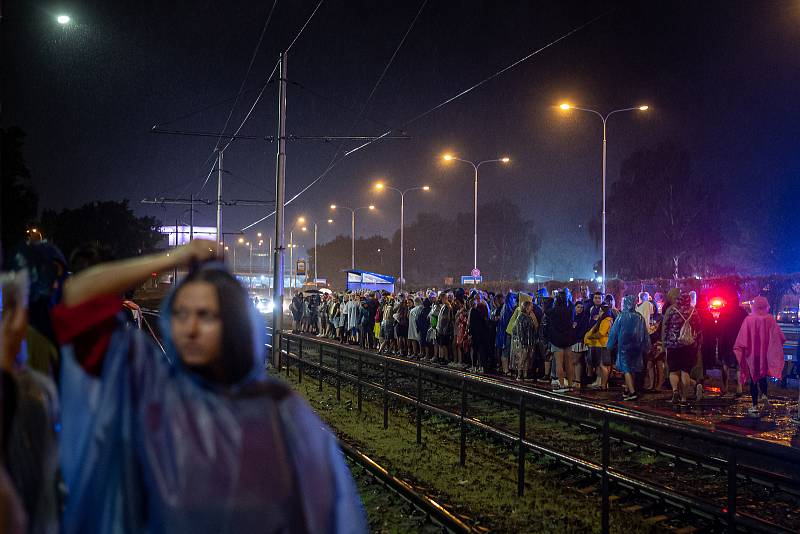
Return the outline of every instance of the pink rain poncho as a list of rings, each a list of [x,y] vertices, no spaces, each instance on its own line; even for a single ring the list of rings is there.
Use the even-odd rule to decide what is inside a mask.
[[[763,297],[757,297],[752,304],[753,311],[743,322],[734,345],[734,349],[740,370],[740,383],[744,384],[749,380],[755,382],[768,376],[780,377],[784,363],[783,345],[786,339],[775,319],[769,313],[769,302]]]

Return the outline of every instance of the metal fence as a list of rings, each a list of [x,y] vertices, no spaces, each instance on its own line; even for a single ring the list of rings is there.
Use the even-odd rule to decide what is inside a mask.
[[[546,456],[601,478],[601,532],[609,532],[611,484],[615,484],[708,519],[730,531],[780,531],[785,529],[769,521],[737,510],[737,498],[741,483],[755,484],[800,497],[800,453],[792,448],[742,437],[722,431],[714,431],[670,419],[540,390],[527,389],[499,382],[485,377],[381,355],[321,339],[282,333],[275,338],[277,350],[272,352],[272,365],[287,373],[295,366],[299,381],[315,379],[321,392],[325,379],[335,384],[337,401],[341,399],[341,386],[351,384],[357,397],[357,408],[360,413],[365,395],[376,396],[382,400],[384,429],[389,427],[390,401],[410,407],[416,414],[416,442],[422,443],[423,413],[435,414],[456,423],[459,427],[460,465],[466,465],[468,450],[468,434],[478,432],[494,438],[514,448],[517,454],[517,493],[524,495],[526,462],[529,453]],[[620,444],[678,459],[717,473],[727,488],[723,504],[686,493],[645,478],[612,464],[612,448]],[[582,457],[554,447],[544,439],[530,439],[526,432],[526,423],[531,416],[553,419],[577,425],[596,434],[596,449],[599,454]],[[487,403],[502,406],[516,414],[516,429],[479,417],[474,413]]]

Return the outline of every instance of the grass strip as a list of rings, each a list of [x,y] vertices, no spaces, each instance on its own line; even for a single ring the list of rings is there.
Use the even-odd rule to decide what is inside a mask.
[[[390,467],[393,473],[410,481],[444,503],[449,503],[453,512],[472,518],[473,526],[487,531],[504,532],[600,532],[600,501],[598,493],[581,493],[567,486],[569,474],[553,468],[547,459],[538,459],[529,454],[526,464],[525,495],[521,498],[516,495],[517,457],[508,447],[471,437],[468,443],[467,464],[463,469],[459,464],[458,426],[439,418],[428,417],[423,427],[422,445],[415,443],[416,427],[407,412],[391,410],[389,429],[383,429],[383,413],[381,404],[364,396],[362,413],[357,413],[355,393],[346,387],[342,387],[342,402],[336,402],[335,387],[324,383],[322,392],[318,391],[318,383],[309,381],[298,384],[295,375],[290,375],[288,383],[307,399],[320,416],[345,439],[353,443],[381,463]],[[663,532],[661,525],[646,523],[646,517],[612,508],[611,523],[613,531]]]

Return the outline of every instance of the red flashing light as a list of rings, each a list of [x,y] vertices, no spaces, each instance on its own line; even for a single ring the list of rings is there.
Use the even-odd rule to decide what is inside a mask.
[[[717,310],[722,308],[726,305],[725,301],[721,298],[717,297],[715,297],[709,300],[709,308],[712,310]]]

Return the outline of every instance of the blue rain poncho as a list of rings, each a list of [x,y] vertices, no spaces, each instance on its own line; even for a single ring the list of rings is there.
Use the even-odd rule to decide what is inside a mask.
[[[651,344],[648,328],[642,315],[635,311],[635,298],[629,295],[623,298],[623,309],[614,321],[609,333],[607,345],[608,350],[617,349],[616,366],[622,373],[631,373],[641,371],[643,367],[643,356],[649,351]]]
[[[183,534],[267,532],[367,532],[365,517],[356,489],[333,435],[327,430],[305,401],[282,384],[265,378],[263,328],[253,314],[255,357],[248,376],[231,387],[212,384],[182,366],[170,336],[170,298],[163,306],[160,323],[167,359],[140,331],[126,327],[120,319],[114,328],[99,376],[90,375],[80,366],[72,344],[63,345],[61,464],[69,495],[63,520],[63,534],[163,532]]]
[[[495,346],[498,348],[503,349],[510,345],[511,337],[506,331],[516,308],[516,295],[512,292],[509,291],[505,299],[501,312],[496,333]]]

